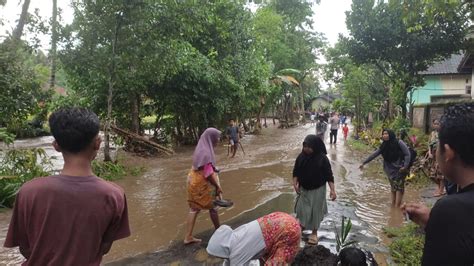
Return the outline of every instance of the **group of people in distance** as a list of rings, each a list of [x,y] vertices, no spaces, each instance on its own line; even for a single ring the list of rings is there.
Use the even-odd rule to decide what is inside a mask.
[[[344,115],[340,116],[337,112],[333,112],[328,121],[325,115],[321,114],[318,116],[318,120],[316,123],[316,135],[324,141],[326,133],[329,125],[330,129],[330,144],[336,144],[338,131],[342,124],[342,129],[344,140],[346,141],[348,136],[349,130],[347,123],[347,116]]]
[[[94,175],[91,164],[100,147],[99,118],[91,111],[81,108],[66,108],[54,112],[48,120],[54,138],[53,147],[64,155],[64,167],[59,175],[37,178],[24,184],[18,192],[4,247],[18,247],[25,260],[24,265],[99,265],[103,255],[109,251],[113,241],[130,236],[126,198],[123,189]],[[214,148],[219,142],[222,133],[214,128],[208,128],[202,133],[193,155],[193,162],[187,178],[189,212],[186,219],[187,230],[183,241],[185,245],[202,242],[192,234],[198,212],[208,209],[215,231],[208,243],[207,252],[214,256],[228,259],[231,265],[246,265],[253,259],[259,259],[266,264],[313,264],[310,258],[311,250],[318,242],[317,232],[324,216],[327,212],[326,190],[329,185],[329,197],[332,201],[337,198],[332,171],[323,140],[316,135],[309,135],[304,139],[302,151],[296,159],[293,170],[293,186],[297,195],[296,216],[281,212],[270,213],[235,229],[219,223],[218,206],[226,207],[215,158]],[[448,107],[439,122],[436,148],[431,150],[432,156],[436,158],[437,167],[446,179],[458,187],[458,192],[439,199],[431,209],[419,203],[402,203],[405,179],[410,161],[410,153],[403,141],[397,139],[392,131],[384,130],[382,135],[383,143],[360,167],[381,155],[384,161],[384,170],[390,181],[392,193],[392,204],[399,207],[410,219],[424,228],[426,233],[422,265],[474,265],[474,154],[474,103],[465,103]],[[340,265],[365,265],[365,256],[357,249],[350,248],[339,254]],[[308,238],[308,246],[300,250],[301,234],[304,229],[313,231]]]

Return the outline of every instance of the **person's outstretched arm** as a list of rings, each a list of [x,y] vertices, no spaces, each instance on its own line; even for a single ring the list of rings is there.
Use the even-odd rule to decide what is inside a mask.
[[[378,149],[370,155],[367,159],[363,161],[361,165],[359,167],[360,169],[364,168],[362,167],[367,164],[373,160],[378,156],[381,154],[381,150],[379,149]]]

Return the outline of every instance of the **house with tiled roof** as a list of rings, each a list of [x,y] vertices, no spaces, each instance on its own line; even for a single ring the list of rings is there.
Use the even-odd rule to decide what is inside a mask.
[[[472,87],[474,76],[473,67],[474,55],[468,52],[465,53],[455,54],[444,60],[431,65],[426,71],[420,72],[424,76],[425,86],[414,89],[411,100],[415,104],[424,104],[443,101],[444,100],[469,99],[473,99],[474,95]]]

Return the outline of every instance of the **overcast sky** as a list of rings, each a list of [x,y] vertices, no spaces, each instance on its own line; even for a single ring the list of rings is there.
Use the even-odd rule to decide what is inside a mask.
[[[316,31],[324,33],[326,37],[330,44],[336,43],[338,38],[339,33],[346,35],[348,35],[346,26],[345,21],[345,12],[351,9],[351,0],[321,0],[321,4],[313,6],[314,15],[313,16],[313,26]]]
[[[345,11],[350,9],[351,0],[321,0],[320,5],[313,5],[314,17],[313,15],[314,24],[314,28],[316,31],[324,33],[329,43],[334,44],[337,40],[339,32],[347,35],[347,30],[345,24]],[[6,31],[12,32],[20,15],[23,1],[17,0],[7,0],[6,6],[0,9],[0,17],[5,21],[0,31],[0,35],[4,36]],[[29,12],[33,12],[37,7],[41,16],[48,19],[50,18],[52,10],[52,0],[32,0],[30,5]],[[62,16],[63,22],[68,23],[72,22],[73,16],[73,11],[68,0],[59,0],[58,5],[62,10]],[[43,50],[48,50],[50,45],[49,42],[49,36],[41,37]]]
[[[7,31],[11,33],[16,26],[17,21],[20,17],[23,1],[24,0],[7,0],[7,4],[3,7],[0,7],[0,18],[3,19],[4,24],[1,28],[0,32],[0,36],[4,36]],[[49,20],[51,16],[52,10],[52,0],[32,0],[29,7],[29,12],[33,13],[35,9],[38,9],[41,17]],[[62,9],[62,23],[71,23],[73,19],[73,11],[70,5],[70,0],[57,0],[58,8]],[[50,36],[42,36],[41,39],[42,49],[47,50],[51,47],[49,42]]]

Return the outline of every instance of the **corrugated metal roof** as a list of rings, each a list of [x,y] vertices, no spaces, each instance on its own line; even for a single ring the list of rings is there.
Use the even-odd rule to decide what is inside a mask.
[[[437,62],[432,65],[425,71],[420,72],[420,74],[425,75],[433,75],[454,74],[467,74],[472,72],[465,70],[458,71],[458,68],[464,56],[464,54],[453,54],[448,58],[442,61]]]

